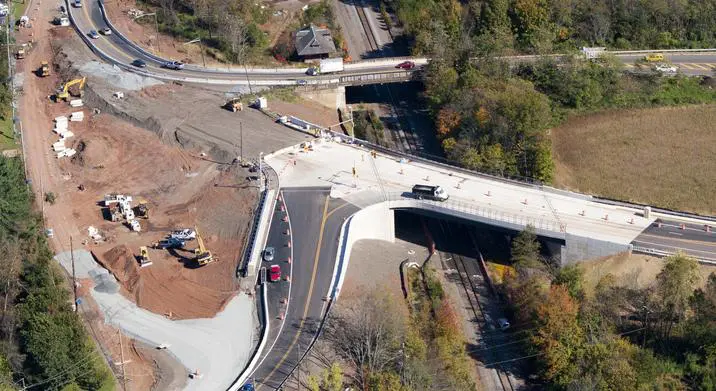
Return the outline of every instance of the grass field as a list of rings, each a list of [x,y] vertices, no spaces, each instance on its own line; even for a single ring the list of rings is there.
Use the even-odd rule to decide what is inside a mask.
[[[551,132],[556,172],[554,183],[558,187],[624,200],[650,204],[662,207],[712,215],[716,214],[716,120],[716,105],[696,106],[611,111],[572,118]]]
[[[0,120],[0,151],[11,149],[14,149],[18,147],[14,139],[12,121],[11,117],[4,120]]]

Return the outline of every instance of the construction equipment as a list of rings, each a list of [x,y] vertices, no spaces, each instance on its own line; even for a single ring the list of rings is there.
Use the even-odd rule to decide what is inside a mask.
[[[150,215],[150,208],[148,202],[145,200],[140,200],[136,208],[136,215],[138,218],[149,219]]]
[[[225,102],[227,103],[223,106],[228,110],[233,112],[242,111],[243,111],[243,105],[240,100],[240,98],[235,98]]]
[[[199,233],[198,229],[195,228],[197,243],[198,241],[198,247],[194,249],[195,260],[199,266],[202,266],[217,260],[219,259],[214,258],[211,252],[205,248],[203,241]]]
[[[70,95],[77,97],[82,97],[83,93],[83,89],[86,81],[86,77],[82,77],[84,78],[76,79],[72,80],[66,83],[57,90],[56,98],[55,101],[63,100],[67,101]],[[71,94],[70,89],[74,85],[78,85],[78,92]]]
[[[43,61],[42,60],[40,69],[38,70],[39,76],[44,77],[50,76],[50,69],[49,64],[47,61]]]
[[[149,257],[148,250],[146,246],[141,246],[140,249],[140,255],[139,257],[140,267],[144,267],[148,266],[152,264],[152,262]]]
[[[109,213],[110,221],[115,222],[121,221],[123,219],[123,215],[121,210],[119,204],[111,204],[108,208]]]

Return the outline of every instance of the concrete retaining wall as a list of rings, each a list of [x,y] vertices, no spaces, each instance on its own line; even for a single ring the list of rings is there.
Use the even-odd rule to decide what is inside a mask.
[[[561,260],[562,265],[613,255],[624,252],[631,251],[633,245],[629,244],[622,244],[604,241],[568,234],[565,235],[565,246],[563,246]]]

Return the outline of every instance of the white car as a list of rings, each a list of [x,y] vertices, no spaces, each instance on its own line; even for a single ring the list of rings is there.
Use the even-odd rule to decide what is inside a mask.
[[[675,73],[678,71],[678,67],[673,65],[663,64],[657,64],[654,69],[659,72],[666,73]]]
[[[196,238],[196,232],[192,229],[184,229],[180,230],[172,231],[169,235],[169,237],[173,239],[184,240],[192,240]]]

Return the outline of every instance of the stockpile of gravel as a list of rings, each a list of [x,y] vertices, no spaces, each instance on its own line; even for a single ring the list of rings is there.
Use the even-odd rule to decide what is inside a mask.
[[[114,87],[124,90],[129,90],[134,91],[149,87],[156,85],[163,84],[162,82],[156,79],[139,75],[134,73],[124,71],[115,65],[111,65],[95,61],[90,61],[80,67],[80,71],[84,74],[101,78]]]

